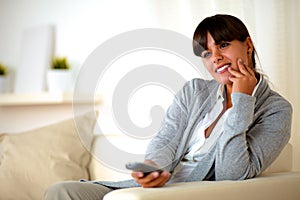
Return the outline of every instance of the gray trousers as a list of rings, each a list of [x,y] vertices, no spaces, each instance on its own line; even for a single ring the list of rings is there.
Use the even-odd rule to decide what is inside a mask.
[[[44,195],[44,200],[102,200],[105,194],[113,190],[111,189],[106,187],[98,184],[94,184],[89,182],[69,181],[65,182],[62,182],[55,184],[48,188]]]

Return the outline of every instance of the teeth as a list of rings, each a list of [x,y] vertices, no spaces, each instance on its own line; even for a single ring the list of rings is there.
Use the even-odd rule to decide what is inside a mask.
[[[218,72],[220,72],[224,70],[230,66],[228,65],[224,65],[224,66],[216,70]]]

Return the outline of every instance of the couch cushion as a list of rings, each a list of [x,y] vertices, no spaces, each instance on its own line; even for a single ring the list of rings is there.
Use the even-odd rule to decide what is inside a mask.
[[[293,149],[292,145],[289,142],[282,151],[278,157],[263,173],[264,174],[276,173],[283,172],[287,172],[292,170],[292,161],[293,157],[292,153]]]
[[[0,167],[0,199],[21,200],[39,200],[43,198],[43,193],[48,186],[58,181],[71,180],[88,179],[89,175],[87,170],[90,159],[90,155],[81,142],[78,136],[76,125],[80,127],[81,134],[92,135],[96,117],[93,112],[78,117],[75,125],[74,119],[70,119],[54,124],[33,130],[24,132],[17,134],[1,134],[0,138],[2,149],[2,153]]]
[[[108,134],[106,135],[96,135],[93,143],[92,152],[93,156],[90,163],[89,168],[91,179],[92,180],[118,181],[127,179],[131,178],[130,172],[124,168],[125,164],[130,160],[120,160],[120,166],[110,166],[103,158],[108,154],[110,160],[119,155],[115,155],[116,152],[111,152],[107,146],[104,139],[109,140],[114,146],[124,150],[129,151],[133,153],[138,152],[142,153],[146,151],[146,148],[149,141],[139,141],[138,143],[134,143],[132,139],[126,136],[120,135],[112,135]],[[279,156],[262,174],[266,174],[291,171],[292,167],[292,145],[288,143]],[[138,161],[144,161],[142,159]],[[121,159],[123,158],[117,157]]]
[[[159,188],[132,188],[115,190],[105,195],[104,200],[118,200],[122,199],[139,200],[153,200],[157,199],[162,200],[183,200],[181,199],[195,200],[236,200],[299,200],[300,194],[299,186],[300,184],[300,172],[286,172],[284,173],[275,173],[267,176],[250,179],[242,181],[204,181],[172,184]]]
[[[121,180],[131,179],[130,171],[125,169],[125,163],[133,161],[143,161],[144,157],[143,155],[146,151],[149,140],[141,140],[135,139],[125,135],[119,134],[107,134],[103,135],[96,135],[94,139],[92,151],[93,158],[91,160],[89,168],[90,172],[91,179],[94,180],[120,181]],[[127,152],[129,156],[123,156],[118,153],[120,151]],[[132,160],[130,155],[134,155],[133,156]],[[109,143],[106,142],[109,141]]]

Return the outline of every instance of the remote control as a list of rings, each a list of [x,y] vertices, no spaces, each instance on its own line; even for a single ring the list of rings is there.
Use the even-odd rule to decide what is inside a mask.
[[[129,162],[131,163],[127,163],[126,166],[127,169],[139,172],[143,172],[146,176],[147,175],[152,172],[156,171],[160,173],[163,171],[163,170],[159,168],[152,165],[140,162]]]

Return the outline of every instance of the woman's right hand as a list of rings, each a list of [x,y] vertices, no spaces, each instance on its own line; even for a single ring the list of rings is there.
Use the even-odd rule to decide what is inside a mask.
[[[155,171],[150,173],[145,176],[143,172],[139,172],[133,171],[131,174],[131,175],[135,180],[138,183],[143,187],[146,188],[157,187],[161,187],[165,185],[165,184],[169,179],[171,175],[168,171],[164,170],[160,173]],[[146,160],[145,163],[148,164],[156,166],[157,165],[153,162],[149,160]]]
[[[232,92],[237,92],[244,93],[249,95],[253,95],[252,94],[256,85],[258,81],[255,76],[255,72],[252,68],[251,66],[247,66],[245,62],[242,61],[242,59],[238,59],[237,63],[238,69],[239,70],[234,70],[233,68],[229,68],[229,71],[233,76],[228,79],[233,82],[233,85]]]

